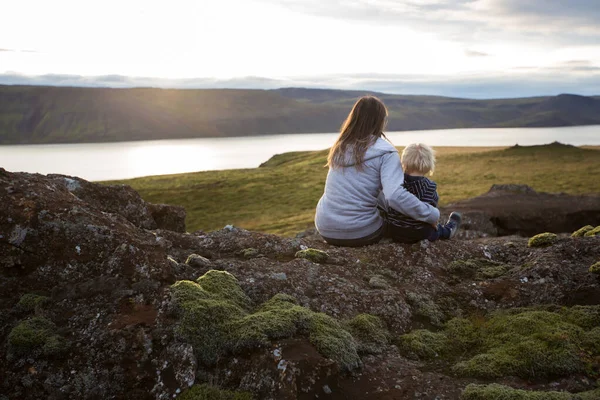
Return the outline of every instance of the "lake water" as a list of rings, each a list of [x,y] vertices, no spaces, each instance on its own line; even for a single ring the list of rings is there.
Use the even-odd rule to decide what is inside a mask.
[[[9,171],[35,172],[44,174],[55,173],[78,176],[87,180],[106,180],[197,171],[256,167],[276,154],[293,151],[326,149],[331,146],[338,133],[318,134],[291,134],[266,136],[146,141],[92,144],[20,145],[0,146],[0,166]],[[593,126],[550,128],[512,128],[439,130],[392,132],[386,135],[398,147],[414,142],[422,142],[434,146],[501,146],[546,144],[555,141],[575,145],[600,145],[600,125]]]

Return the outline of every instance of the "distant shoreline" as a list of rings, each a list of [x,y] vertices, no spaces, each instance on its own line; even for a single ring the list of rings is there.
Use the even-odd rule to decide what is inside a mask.
[[[362,91],[291,88],[268,90],[224,89],[160,89],[146,88],[124,89],[37,86],[12,86],[0,85],[0,145],[110,143],[151,140],[248,137],[289,134],[305,134],[327,132],[336,132],[357,98],[365,94],[376,94],[385,102],[389,110],[389,124],[387,130],[393,132],[438,130],[442,129],[559,127],[600,125],[600,98],[567,94],[557,96],[477,100],[435,96],[399,95]]]

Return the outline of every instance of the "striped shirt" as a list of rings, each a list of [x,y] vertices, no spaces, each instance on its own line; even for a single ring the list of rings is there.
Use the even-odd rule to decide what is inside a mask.
[[[414,195],[423,202],[437,208],[439,197],[437,191],[437,187],[436,183],[425,177],[419,176],[412,176],[404,173],[404,183],[403,185],[406,190]],[[388,217],[388,221],[394,225],[401,227],[411,228],[412,227],[419,228],[430,225],[429,224],[415,220],[389,207],[387,211]]]

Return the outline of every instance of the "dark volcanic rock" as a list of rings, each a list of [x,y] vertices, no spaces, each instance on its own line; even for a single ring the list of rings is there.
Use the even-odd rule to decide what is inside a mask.
[[[575,196],[564,194],[537,193],[527,185],[494,185],[488,193],[474,198],[448,205],[441,211],[446,215],[453,211],[460,211],[463,216],[460,237],[467,238],[486,236],[501,236],[517,234],[523,236],[530,236],[543,232],[550,232],[559,233],[572,232],[587,224],[600,225],[600,195]]]
[[[390,243],[354,249],[331,247],[320,240],[305,238],[288,239],[231,227],[210,233],[187,234],[158,228],[152,208],[128,188],[100,186],[76,178],[0,172],[0,398],[19,399],[171,399],[194,383],[216,383],[229,389],[251,391],[259,399],[390,399],[456,399],[473,378],[459,377],[440,365],[411,360],[395,344],[398,336],[416,328],[437,328],[453,317],[479,316],[500,309],[550,304],[566,305],[600,305],[600,285],[597,275],[588,271],[600,258],[599,237],[560,237],[548,248],[528,248],[526,238],[512,237],[399,245]],[[184,280],[195,281],[211,268],[235,275],[244,310],[214,298],[215,288],[188,282],[197,292],[188,299],[207,301],[198,305],[233,309],[237,313],[221,332],[233,327],[259,329],[269,311],[263,304],[278,295],[286,301],[296,298],[295,313],[329,323],[322,333],[313,325],[306,332],[301,318],[293,330],[280,321],[285,330],[265,339],[255,335],[242,345],[237,343],[209,364],[198,357],[202,344],[187,340],[186,332],[213,328],[211,319],[228,317],[215,313],[203,324],[185,326],[173,303],[171,284]],[[362,359],[347,372],[336,360],[338,348],[321,347],[332,354],[332,359],[320,352],[312,333],[327,336],[334,327],[346,348],[357,349]],[[375,344],[363,345],[361,336],[348,323],[362,314],[377,315],[386,329]],[[593,380],[576,375],[556,382],[538,382],[536,387],[592,389]],[[328,257],[320,263],[295,257],[296,252],[309,248],[327,251]],[[502,383],[527,388],[530,382],[512,377]],[[202,316],[202,307],[187,304],[189,316]],[[255,249],[261,257],[244,258],[244,249]],[[178,223],[168,224],[168,228],[182,228]]]

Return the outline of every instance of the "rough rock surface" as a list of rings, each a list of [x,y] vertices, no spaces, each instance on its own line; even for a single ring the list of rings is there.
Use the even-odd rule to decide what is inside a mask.
[[[453,211],[460,211],[464,219],[459,237],[466,238],[513,235],[530,236],[543,232],[564,233],[570,233],[588,224],[595,226],[600,225],[600,195],[575,196],[564,194],[538,193],[528,186],[524,185],[493,185],[489,192],[480,196],[448,205],[441,210],[445,217]]]
[[[195,384],[211,383],[231,390],[246,390],[261,399],[458,399],[467,384],[491,382],[453,372],[442,360],[419,360],[403,349],[398,338],[416,329],[440,330],[454,317],[479,318],[497,310],[553,304],[561,306],[600,305],[600,279],[588,269],[600,260],[600,238],[560,236],[550,247],[528,248],[526,238],[509,237],[401,245],[388,243],[356,249],[332,247],[311,238],[287,238],[245,231],[231,226],[215,232],[191,234],[171,231],[181,224],[160,225],[149,206],[127,187],[107,187],[68,177],[0,172],[0,399],[171,399]],[[315,313],[325,313],[350,332],[361,357],[360,366],[349,371],[317,350],[313,339],[300,331],[235,353],[224,354],[211,364],[203,364],[196,355],[198,350],[177,332],[181,322],[173,311],[172,285],[181,280],[195,281],[211,270],[226,271],[236,277],[250,314],[278,294],[293,296],[299,305]],[[600,354],[591,353],[587,372],[530,379],[511,375],[493,380],[519,389],[586,391],[595,390]],[[327,258],[319,263],[295,256],[309,247],[327,252]],[[361,331],[381,319],[386,329],[377,335],[362,335]],[[246,249],[255,249],[258,257],[244,257]],[[357,318],[361,314],[370,314],[380,319]],[[376,336],[377,342],[362,343]],[[206,303],[220,305],[209,297]]]

